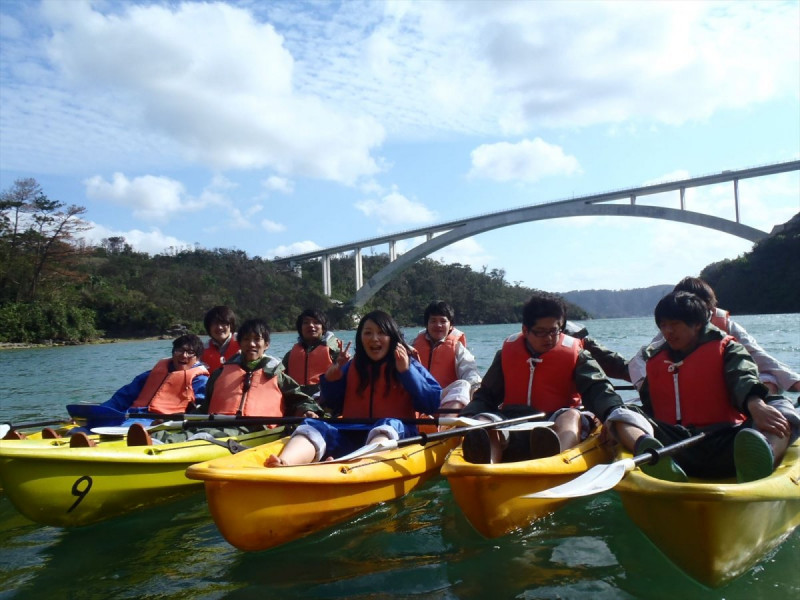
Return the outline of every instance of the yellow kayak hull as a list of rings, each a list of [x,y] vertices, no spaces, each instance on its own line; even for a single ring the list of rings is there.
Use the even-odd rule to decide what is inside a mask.
[[[495,464],[475,464],[465,461],[460,447],[451,453],[442,469],[442,474],[447,478],[454,497],[469,522],[483,537],[494,538],[528,527],[537,520],[554,512],[566,503],[568,499],[528,499],[521,496],[556,486],[571,480],[595,465],[608,461],[609,455],[599,441],[599,430],[577,446],[556,456],[535,460]]]
[[[667,557],[689,575],[707,587],[718,587],[747,571],[784,540],[800,523],[800,440],[790,447],[782,463],[770,477],[744,484],[732,482],[707,482],[673,483],[649,477],[638,469],[628,473],[616,488],[629,517]]]
[[[260,551],[286,543],[346,520],[379,503],[402,497],[438,473],[449,451],[458,444],[460,438],[455,437],[429,443],[425,446],[413,445],[342,463],[315,463],[307,465],[270,468],[263,466],[268,457],[281,451],[286,440],[280,440],[248,451],[189,467],[187,477],[204,481],[209,509],[218,529],[230,544],[243,551]]]
[[[227,448],[202,440],[150,446],[128,447],[125,440],[108,441],[91,448],[70,448],[68,439],[0,442],[0,476],[6,496],[20,513],[38,523],[62,527],[83,526],[119,516],[138,509],[162,503],[200,490],[200,483],[186,478],[185,471],[190,465],[231,454]],[[235,438],[241,443],[251,447],[271,441],[284,434],[281,428],[248,434]]]

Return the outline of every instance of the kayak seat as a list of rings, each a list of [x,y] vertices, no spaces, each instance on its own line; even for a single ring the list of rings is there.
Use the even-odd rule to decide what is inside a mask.
[[[149,446],[153,445],[153,441],[147,429],[140,423],[135,423],[128,429],[127,438],[127,446]]]
[[[75,432],[70,438],[70,448],[82,448],[93,447],[97,445],[94,441],[89,438],[86,433],[82,432]]]

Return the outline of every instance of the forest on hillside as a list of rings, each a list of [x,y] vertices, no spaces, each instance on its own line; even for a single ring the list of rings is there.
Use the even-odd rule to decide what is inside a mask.
[[[80,234],[89,226],[82,218],[86,208],[49,199],[34,179],[22,179],[0,194],[0,342],[79,342],[104,337],[143,337],[163,334],[179,324],[196,333],[204,333],[201,322],[206,311],[219,303],[230,306],[241,318],[264,317],[275,331],[293,330],[296,316],[309,306],[326,311],[335,329],[353,328],[356,316],[377,308],[390,312],[402,326],[422,325],[423,308],[433,300],[445,300],[455,307],[458,324],[520,323],[522,305],[535,290],[506,281],[503,269],[475,271],[463,264],[444,264],[429,258],[421,260],[396,277],[358,312],[346,304],[355,292],[353,256],[331,259],[333,293],[330,299],[322,293],[322,263],[313,260],[303,264],[302,278],[267,261],[233,249],[174,248],[155,256],[136,251],[121,237],[106,238],[98,246],[85,245]],[[800,214],[778,231],[755,245],[752,251],[738,258],[710,265],[700,274],[716,289],[721,305],[738,314],[755,313],[800,312]],[[386,253],[362,257],[365,280],[390,262]],[[568,318],[580,320],[592,316],[580,307],[581,292],[569,293]],[[601,294],[607,307],[619,307],[623,301],[612,292]]]
[[[264,317],[274,331],[293,330],[297,314],[310,306],[327,312],[334,328],[352,328],[355,311],[345,303],[355,294],[353,257],[332,259],[333,298],[322,294],[321,263],[312,260],[304,265],[302,278],[278,268],[269,261],[234,249],[176,249],[154,256],[135,251],[122,237],[105,238],[99,246],[87,246],[79,236],[88,226],[82,218],[85,208],[49,199],[34,179],[22,179],[0,194],[0,342],[85,341],[101,337],[143,337],[163,334],[179,324],[194,332],[203,333],[202,320],[206,311],[217,304],[229,305],[241,319]],[[460,324],[520,322],[522,305],[534,290],[506,282],[503,270],[475,272],[463,264],[446,265],[427,258],[412,266],[381,290],[359,313],[379,308],[392,314],[401,325],[421,325],[424,307],[434,299],[452,303]],[[388,263],[388,255],[365,256],[362,271],[366,279]],[[570,318],[583,319],[588,315],[578,307],[570,306]]]

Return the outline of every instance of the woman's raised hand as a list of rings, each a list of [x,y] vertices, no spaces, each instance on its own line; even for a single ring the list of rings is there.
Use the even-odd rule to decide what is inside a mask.
[[[395,359],[397,371],[401,373],[408,371],[410,364],[410,358],[408,352],[403,344],[398,343],[395,352]]]
[[[325,374],[326,379],[331,382],[334,381],[338,381],[342,376],[342,368],[352,357],[348,352],[352,342],[348,342],[346,347],[343,348],[343,342],[339,340],[339,346],[340,352],[335,362],[329,366]]]

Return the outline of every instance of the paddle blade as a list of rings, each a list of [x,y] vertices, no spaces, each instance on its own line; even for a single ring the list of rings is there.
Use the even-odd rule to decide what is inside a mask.
[[[331,462],[344,462],[368,456],[388,450],[392,450],[398,448],[398,442],[395,440],[383,440],[381,441],[368,444],[354,451]]]
[[[545,490],[523,496],[523,498],[575,498],[600,493],[614,488],[622,479],[627,471],[633,470],[636,466],[632,459],[624,459],[609,464],[597,465],[576,478],[564,484]]]
[[[4,424],[0,424],[0,439],[4,438],[8,433],[11,429],[10,425],[6,423],[2,423]]]

